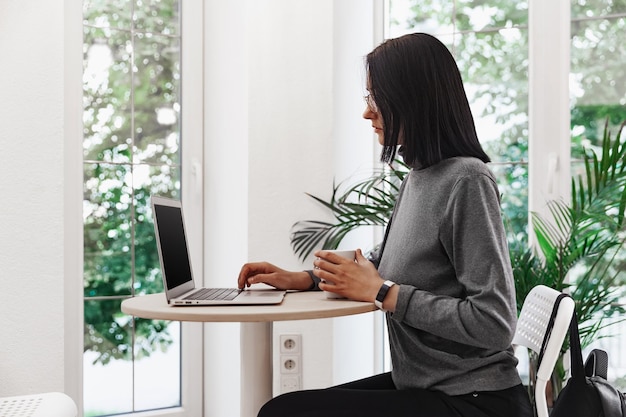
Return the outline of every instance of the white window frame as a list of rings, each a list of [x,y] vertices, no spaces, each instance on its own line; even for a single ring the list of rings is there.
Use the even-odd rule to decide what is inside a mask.
[[[83,29],[82,24],[82,2],[67,2],[64,8],[64,64],[65,68],[64,75],[64,123],[65,127],[64,152],[64,191],[64,269],[65,273],[64,292],[64,314],[65,344],[64,355],[65,369],[64,378],[65,392],[73,398],[78,407],[79,415],[82,415],[82,402],[83,324],[84,319],[83,308],[83,226],[82,209],[83,187],[82,124],[83,103],[82,70]]]
[[[64,113],[66,130],[64,155],[65,159],[64,168],[65,189],[64,230],[65,310],[64,314],[65,338],[65,392],[75,400],[79,409],[79,416],[83,414],[83,283],[83,230],[82,209],[83,189],[82,122],[82,44],[83,40],[82,17],[82,2],[66,2],[64,12],[65,50],[64,54],[65,72],[65,106]],[[204,2],[184,2],[181,11],[182,51],[182,136],[182,191],[193,265],[197,275],[201,275],[203,244],[203,188],[202,184],[203,128],[203,58]],[[198,323],[182,323],[181,356],[181,389],[182,407],[126,414],[133,416],[188,417],[203,415],[202,385],[203,339],[202,325]]]
[[[529,167],[529,178],[528,203],[529,211],[538,213],[549,219],[546,201],[562,199],[569,202],[571,174],[570,166],[571,154],[569,90],[571,5],[569,0],[529,0]]]

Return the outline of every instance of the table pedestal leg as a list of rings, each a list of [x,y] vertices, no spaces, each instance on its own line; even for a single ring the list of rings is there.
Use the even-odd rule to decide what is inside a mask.
[[[272,398],[272,327],[270,322],[246,322],[241,324],[240,338],[241,346],[241,417],[256,417],[259,410],[265,402]]]

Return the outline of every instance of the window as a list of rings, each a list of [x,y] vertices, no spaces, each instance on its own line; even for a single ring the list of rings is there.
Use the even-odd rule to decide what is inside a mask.
[[[488,0],[479,2],[466,0],[386,0],[386,37],[394,37],[406,33],[422,31],[433,34],[448,45],[459,65],[477,126],[478,135],[493,161],[491,167],[498,178],[505,218],[511,228],[513,239],[527,239],[528,197],[530,193],[538,197],[541,193],[529,189],[528,172],[529,149],[528,145],[529,99],[530,88],[528,79],[529,63],[529,8],[539,2]],[[626,119],[626,75],[623,70],[626,53],[621,35],[626,27],[626,4],[622,1],[600,0],[571,0],[571,18],[570,73],[559,74],[564,79],[569,76],[572,174],[580,172],[583,147],[599,147],[606,119],[615,137],[616,127]],[[603,347],[609,351],[611,360],[612,378],[623,387],[626,379],[626,363],[619,356],[626,343],[625,336],[602,339],[591,347]],[[602,334],[624,335],[623,324],[608,327]],[[568,28],[567,22],[557,22],[561,15],[553,15],[554,28]],[[535,96],[546,98],[546,92],[535,91]]]
[[[626,119],[626,75],[623,70],[626,48],[623,43],[623,34],[626,29],[626,2],[592,0],[594,1],[573,0],[571,12],[571,56],[570,85],[572,140],[572,159],[580,159],[583,146],[598,146],[601,140],[605,122],[608,118],[610,127],[614,128]]]
[[[626,75],[623,70],[626,63],[626,48],[623,41],[623,34],[626,29],[626,3],[622,1],[598,0],[571,0],[571,65],[569,77],[571,114],[572,170],[574,174],[579,173],[582,166],[580,161],[583,153],[583,148],[598,148],[601,143],[606,122],[613,138],[615,138],[617,127],[626,120]],[[600,331],[602,336],[586,349],[598,348],[606,350],[609,354],[609,378],[622,390],[626,389],[626,361],[622,353],[626,347],[626,328],[623,315],[609,320],[618,323]],[[626,261],[625,251],[619,251],[613,263],[619,266]],[[621,286],[626,285],[622,274]],[[626,299],[622,299],[622,306],[626,306]],[[623,142],[626,133],[622,132]]]
[[[183,405],[183,350],[185,336],[179,323],[134,318],[121,313],[120,304],[126,297],[163,291],[150,210],[150,194],[157,194],[180,199],[184,191],[182,186],[183,166],[182,145],[189,146],[181,137],[182,95],[182,6],[178,0],[84,0],[83,5],[83,126],[84,197],[83,202],[84,240],[84,329],[83,392],[84,416],[98,416],[176,407]]]
[[[413,32],[425,32],[436,36],[451,49],[460,70],[475,120],[478,135],[486,151],[493,161],[491,167],[497,177],[502,195],[502,208],[513,236],[522,236],[527,233],[528,213],[528,74],[528,4],[524,1],[495,1],[477,2],[454,0],[442,1],[428,0],[387,0],[386,37],[394,37]]]
[[[479,2],[451,0],[443,2],[435,0],[386,0],[385,5],[385,38],[391,38],[414,32],[425,32],[435,36],[448,46],[458,64],[475,120],[478,136],[487,153],[492,158],[491,168],[496,176],[502,197],[502,208],[509,231],[508,235],[512,240],[525,239],[528,229],[528,25],[528,3],[523,1]]]

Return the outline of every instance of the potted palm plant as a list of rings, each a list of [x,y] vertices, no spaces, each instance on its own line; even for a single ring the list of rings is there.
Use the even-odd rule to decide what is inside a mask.
[[[618,257],[626,237],[624,226],[626,203],[626,145],[619,140],[626,122],[617,130],[616,140],[612,140],[606,121],[600,154],[587,149],[583,160],[585,171],[572,178],[572,193],[570,202],[558,200],[548,202],[550,217],[546,218],[531,212],[531,226],[536,239],[536,245],[510,237],[510,254],[516,286],[518,313],[529,291],[536,285],[543,284],[571,294],[576,304],[576,312],[580,325],[580,335],[583,348],[599,337],[600,330],[610,324],[609,318],[625,312],[618,302],[623,292],[619,286],[621,278]],[[349,232],[362,226],[384,226],[389,220],[401,182],[408,171],[408,167],[398,160],[393,165],[377,171],[371,176],[352,185],[334,184],[331,198],[327,200],[308,194],[314,200],[330,210],[335,218],[334,222],[307,220],[297,222],[292,229],[291,242],[294,252],[303,260],[316,248],[335,249]],[[555,396],[565,373],[561,370],[556,376]]]

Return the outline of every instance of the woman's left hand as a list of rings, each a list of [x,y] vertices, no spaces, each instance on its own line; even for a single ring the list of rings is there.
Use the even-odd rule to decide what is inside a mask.
[[[313,273],[319,278],[329,283],[319,283],[319,288],[325,291],[329,291],[350,299],[360,301],[373,302],[380,288],[384,281],[380,276],[374,264],[364,257],[361,250],[357,248],[355,262],[330,252],[322,250],[314,253],[317,258],[314,262],[314,268]]]

